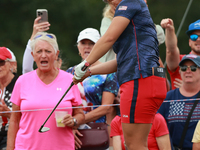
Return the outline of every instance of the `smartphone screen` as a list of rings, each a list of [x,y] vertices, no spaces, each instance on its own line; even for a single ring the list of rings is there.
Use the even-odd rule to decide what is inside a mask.
[[[40,17],[39,16],[42,18],[38,21],[39,23],[44,22],[48,22],[48,11],[45,9],[37,9],[36,12],[36,17]]]

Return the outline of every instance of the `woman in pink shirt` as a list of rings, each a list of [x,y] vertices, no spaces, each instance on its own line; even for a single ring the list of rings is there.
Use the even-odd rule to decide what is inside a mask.
[[[61,111],[66,111],[68,114],[63,118],[62,122],[66,126],[62,127],[57,127],[54,112],[45,125],[51,129],[47,132],[43,133],[37,132],[59,100],[63,95],[70,85],[72,81],[72,75],[55,67],[54,62],[57,60],[59,52],[57,42],[55,35],[44,32],[38,32],[34,37],[31,42],[32,50],[32,55],[36,63],[38,68],[35,70],[20,76],[16,82],[11,99],[13,105],[12,107],[14,112],[11,115],[10,124],[8,132],[8,137],[7,150],[59,150],[67,150],[65,149],[74,150],[74,137],[72,132],[72,128],[76,127],[84,122],[84,114],[82,108],[76,108],[72,109],[72,107],[81,106],[81,101],[80,94],[76,85],[72,87],[57,108],[62,108]],[[39,110],[43,108],[43,111]]]

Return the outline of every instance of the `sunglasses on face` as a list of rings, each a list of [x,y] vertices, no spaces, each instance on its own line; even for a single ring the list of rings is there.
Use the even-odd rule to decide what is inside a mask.
[[[52,35],[48,34],[44,35],[46,36],[52,39],[54,38]],[[42,33],[41,35],[37,35],[34,39],[36,39],[42,36],[43,36]]]
[[[180,66],[180,70],[183,72],[184,72],[188,69],[186,68],[190,68],[191,71],[194,72],[197,70],[198,66]]]
[[[195,34],[191,34],[193,35],[190,35],[190,39],[193,41],[195,41],[199,38],[197,37],[200,37],[200,35]]]
[[[0,66],[4,66],[6,61],[4,60],[0,60]]]

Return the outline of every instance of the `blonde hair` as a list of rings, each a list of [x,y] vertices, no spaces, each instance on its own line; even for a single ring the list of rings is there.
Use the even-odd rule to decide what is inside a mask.
[[[104,7],[103,12],[103,17],[106,17],[112,20],[114,16],[115,11],[111,9],[113,8],[108,4]]]
[[[58,47],[56,36],[53,34],[45,32],[38,32],[33,38],[33,40],[31,42],[31,48],[33,52],[35,48],[35,44],[38,43],[36,42],[42,40],[48,42],[54,49],[56,54],[59,48]]]

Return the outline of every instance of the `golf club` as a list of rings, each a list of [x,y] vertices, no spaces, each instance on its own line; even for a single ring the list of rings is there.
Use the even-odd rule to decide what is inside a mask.
[[[74,84],[73,81],[67,90],[61,98],[56,105],[47,118],[40,128],[39,131],[40,132],[42,133],[50,130],[50,128],[46,127],[44,127],[45,124],[48,120],[57,107],[65,96]]]
[[[73,81],[67,90],[61,98],[56,105],[47,118],[38,131],[41,133],[46,132],[50,130],[50,128],[46,127],[44,127],[45,124],[53,113],[62,100],[71,88],[74,84]],[[89,67],[89,63],[86,62],[84,66],[83,66],[81,70],[84,71]]]

